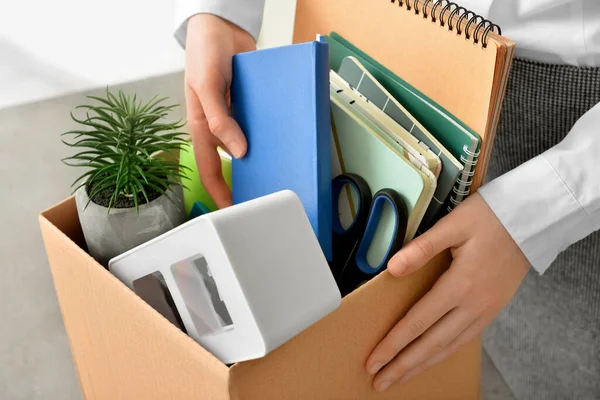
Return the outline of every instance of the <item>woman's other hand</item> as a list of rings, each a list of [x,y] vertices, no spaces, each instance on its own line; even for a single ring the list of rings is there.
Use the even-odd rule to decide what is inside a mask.
[[[512,298],[529,270],[530,264],[518,246],[481,196],[474,194],[428,231],[405,246],[388,264],[388,270],[393,276],[402,277],[417,271],[436,255],[447,249],[451,249],[453,260],[451,266],[440,278],[429,292],[405,315],[372,352],[367,361],[366,367],[369,373],[375,376],[373,384],[376,390],[383,391],[395,383],[402,383],[442,361],[479,336],[488,325]]]

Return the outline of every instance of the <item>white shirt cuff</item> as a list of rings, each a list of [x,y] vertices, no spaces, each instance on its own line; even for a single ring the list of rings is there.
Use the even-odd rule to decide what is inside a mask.
[[[185,49],[188,19],[194,15],[203,13],[215,15],[227,20],[245,30],[257,40],[260,33],[262,23],[264,4],[264,0],[176,0],[175,23],[175,31],[174,36],[180,45]]]
[[[540,274],[544,273],[559,254],[572,244],[588,235],[593,230],[585,212],[564,182],[543,154],[542,154],[481,187],[479,192],[526,256],[531,264]]]

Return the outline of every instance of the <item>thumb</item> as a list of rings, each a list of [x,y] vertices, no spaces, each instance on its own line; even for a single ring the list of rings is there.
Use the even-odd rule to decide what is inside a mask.
[[[442,219],[430,229],[407,244],[389,261],[387,269],[394,276],[405,276],[414,273],[429,262],[434,257],[443,251],[457,244],[461,239],[449,215]]]
[[[215,75],[219,74],[210,74],[202,85],[202,89],[197,91],[211,133],[219,139],[227,148],[230,153],[237,158],[243,157],[247,150],[247,144],[246,139],[241,129],[236,121],[230,116],[226,98],[227,87],[225,80]]]

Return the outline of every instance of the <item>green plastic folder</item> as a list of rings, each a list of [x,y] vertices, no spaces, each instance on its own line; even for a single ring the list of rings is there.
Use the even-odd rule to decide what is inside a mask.
[[[465,166],[463,172],[459,175],[448,203],[450,209],[462,201],[469,193],[469,189],[479,154],[481,139],[476,133],[439,105],[383,66],[339,35],[333,32],[328,36],[323,36],[324,40],[330,44],[330,68],[338,72],[345,57],[354,56],[384,88],[414,117],[458,160]]]

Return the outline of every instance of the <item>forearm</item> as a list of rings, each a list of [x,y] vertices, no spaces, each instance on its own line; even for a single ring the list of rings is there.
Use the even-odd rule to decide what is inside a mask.
[[[185,47],[187,28],[187,22],[190,17],[197,14],[204,13],[212,14],[223,18],[247,31],[257,40],[261,29],[264,4],[264,0],[176,0],[175,25],[175,37],[182,47]]]
[[[536,270],[542,274],[560,253],[572,244],[600,229],[600,121],[600,103],[580,119],[561,143],[510,172],[483,186],[479,192],[506,228]]]

